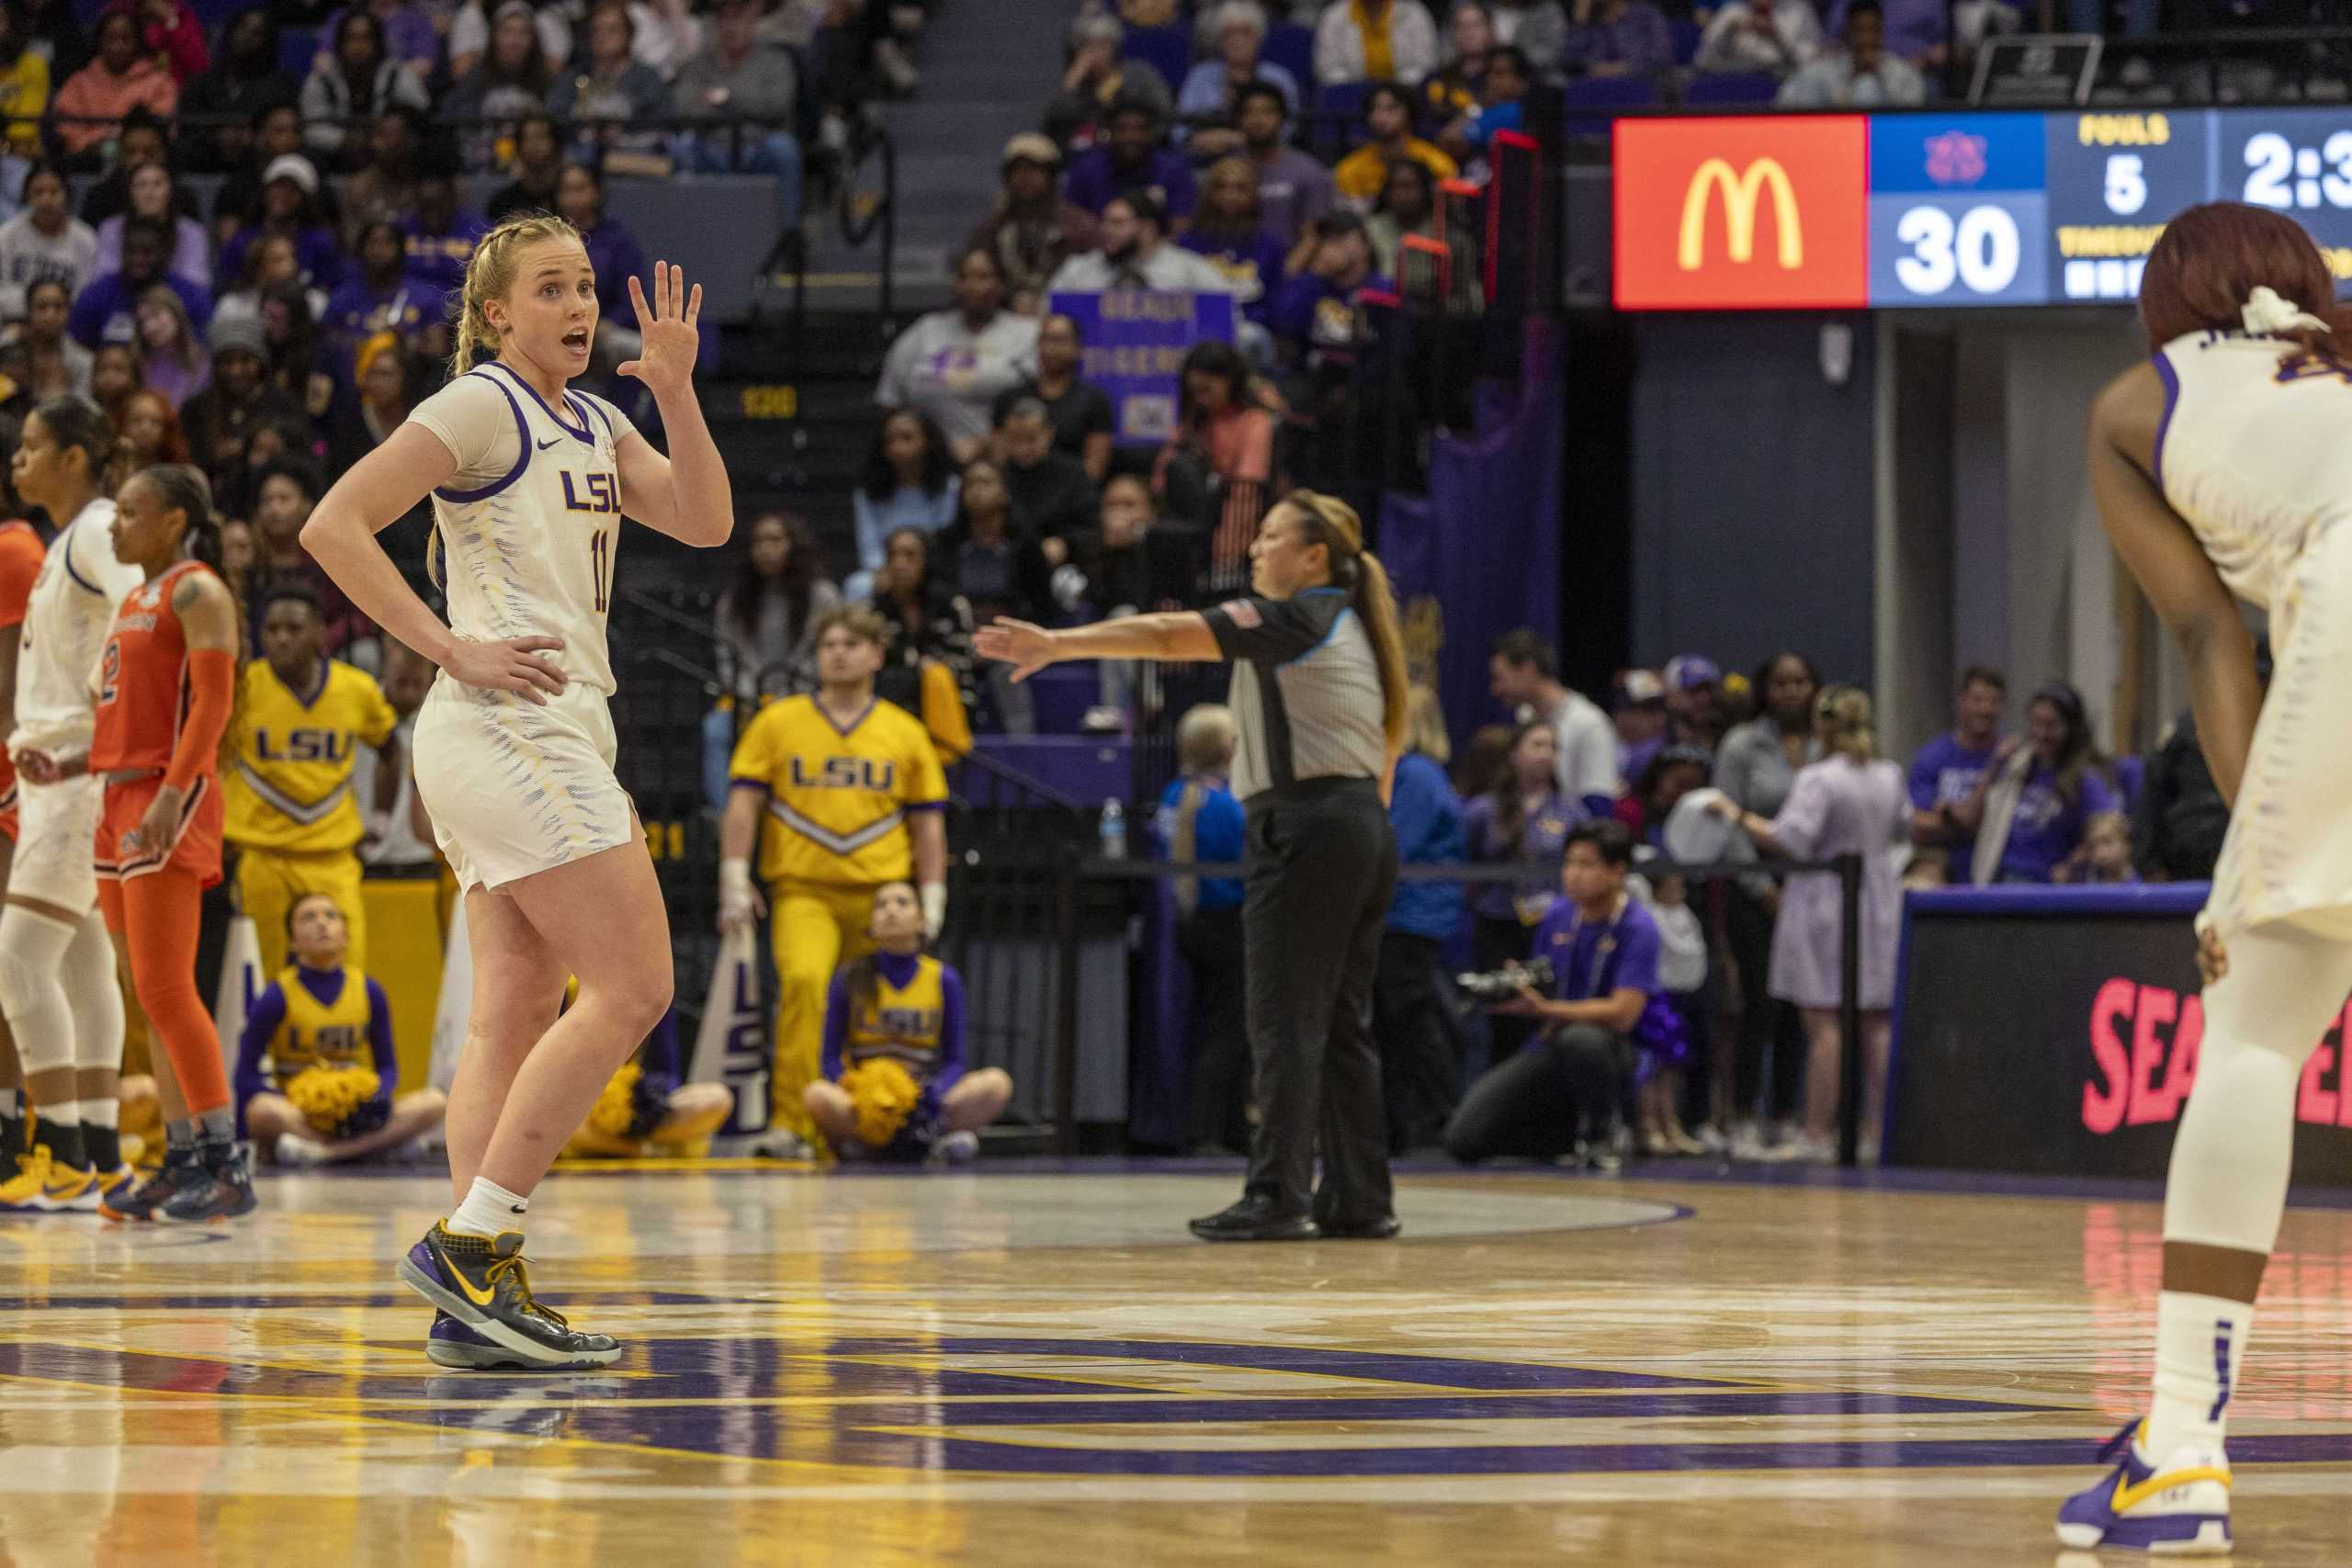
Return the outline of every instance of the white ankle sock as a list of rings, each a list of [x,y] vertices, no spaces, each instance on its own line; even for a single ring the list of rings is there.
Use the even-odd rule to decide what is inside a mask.
[[[457,1234],[492,1237],[503,1233],[523,1231],[528,1200],[479,1176],[473,1182],[465,1200],[445,1223],[445,1229]]]
[[[2159,1298],[2154,1400],[2142,1450],[2149,1461],[2161,1464],[2183,1443],[2223,1441],[2226,1407],[2235,1389],[2254,1313],[2252,1304],[2188,1292],[2162,1292]]]

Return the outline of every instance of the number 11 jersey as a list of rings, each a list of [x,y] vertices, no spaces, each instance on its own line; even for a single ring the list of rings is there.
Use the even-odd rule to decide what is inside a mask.
[[[457,472],[434,493],[433,570],[446,591],[453,630],[480,642],[541,634],[563,639],[563,650],[548,655],[570,679],[609,694],[615,688],[605,632],[621,518],[617,448],[634,428],[626,415],[605,400],[568,389],[553,408],[515,371],[493,360],[455,378],[412,412],[409,418],[435,434],[457,457]]]

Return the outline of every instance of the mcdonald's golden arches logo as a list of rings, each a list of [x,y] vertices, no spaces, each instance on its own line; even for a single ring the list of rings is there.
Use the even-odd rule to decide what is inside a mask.
[[[1621,118],[1613,125],[1614,299],[1621,309],[1860,308],[1867,303],[1868,120],[1860,114],[1798,117]]]
[[[1723,157],[1709,157],[1692,175],[1684,197],[1677,248],[1677,265],[1685,272],[1698,271],[1702,263],[1708,213],[1718,193],[1724,214],[1727,259],[1741,265],[1753,260],[1758,204],[1768,189],[1771,197],[1778,264],[1784,270],[1796,270],[1804,264],[1802,217],[1787,172],[1775,158],[1758,157],[1736,175]]]

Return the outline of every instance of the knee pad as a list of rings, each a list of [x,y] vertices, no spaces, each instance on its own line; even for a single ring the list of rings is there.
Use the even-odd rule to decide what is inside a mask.
[[[8,1019],[23,1070],[30,1075],[73,1066],[74,1059],[74,1033],[67,993],[61,980],[61,965],[76,929],[17,907],[0,914],[0,1010]]]

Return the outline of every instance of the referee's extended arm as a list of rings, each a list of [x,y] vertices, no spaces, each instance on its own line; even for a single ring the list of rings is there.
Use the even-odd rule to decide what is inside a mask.
[[[1004,616],[975,634],[975,649],[981,656],[1013,665],[1012,679],[1021,682],[1047,664],[1066,660],[1105,658],[1188,661],[1219,661],[1225,658],[1204,615],[1187,611],[1137,615],[1076,627],[1052,630]]]

